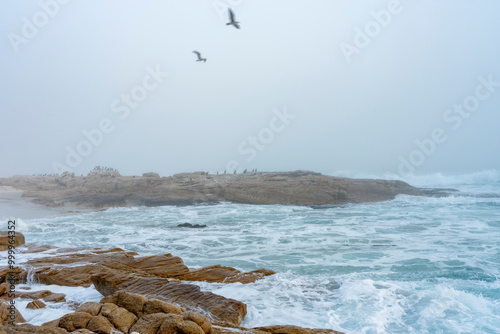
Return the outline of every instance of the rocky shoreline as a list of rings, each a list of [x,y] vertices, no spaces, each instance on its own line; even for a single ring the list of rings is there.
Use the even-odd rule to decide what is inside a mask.
[[[252,172],[240,174],[210,174],[203,172],[177,174],[169,177],[161,177],[156,173],[146,173],[141,176],[122,176],[114,170],[96,170],[85,176],[76,176],[72,173],[52,176],[15,176],[7,178],[0,178],[0,186],[9,186],[23,191],[22,197],[34,203],[50,207],[74,207],[86,209],[104,209],[112,207],[147,206],[208,204],[223,202],[266,205],[271,204],[314,206],[325,206],[349,203],[374,202],[394,199],[398,195],[402,194],[418,196],[445,196],[449,190],[415,188],[402,181],[388,180],[354,179],[328,176],[308,171],[282,172]]]
[[[112,334],[128,333],[153,334],[178,333],[209,334],[251,333],[258,334],[340,334],[336,331],[327,329],[311,329],[294,326],[273,326],[244,329],[241,325],[248,308],[244,303],[209,292],[204,292],[190,281],[249,284],[275,273],[271,270],[261,269],[245,273],[232,268],[218,265],[196,269],[187,268],[181,259],[170,254],[143,256],[117,248],[107,250],[95,248],[58,248],[46,245],[25,244],[24,235],[16,233],[16,247],[24,254],[40,254],[47,255],[21,263],[14,267],[0,266],[0,333],[81,334],[99,333]],[[72,305],[75,311],[39,326],[24,324],[23,311],[18,309],[14,317],[16,325],[10,324],[12,312],[8,309],[12,295],[9,291],[13,277],[19,283],[26,283],[28,279],[43,284],[87,287],[92,284],[104,296],[100,302],[86,302],[80,305]],[[15,297],[32,300],[27,307],[34,309],[44,308],[47,303],[66,303],[64,294],[43,290],[31,292],[15,292]],[[0,234],[0,249],[5,250],[9,242],[7,232]]]
[[[240,301],[201,290],[199,286],[192,283],[197,281],[248,284],[274,274],[273,270],[261,269],[250,272],[241,272],[234,268],[218,265],[196,269],[188,268],[179,257],[168,254],[145,256],[119,249],[81,248],[58,248],[47,245],[26,244],[22,234],[17,232],[15,248],[32,258],[12,268],[0,265],[0,334],[22,333],[61,334],[67,333],[146,334],[180,333],[213,334],[247,333],[264,334],[336,334],[341,333],[330,329],[313,329],[282,325],[254,328],[241,327],[248,306]],[[155,173],[147,173],[142,176],[122,176],[112,170],[96,170],[85,176],[76,176],[71,173],[52,176],[16,176],[0,179],[0,189],[4,188],[6,200],[15,201],[17,197],[45,207],[67,212],[102,210],[113,207],[212,204],[223,202],[251,204],[275,204],[320,207],[350,203],[372,202],[390,200],[401,194],[420,196],[446,196],[450,190],[415,188],[401,181],[354,179],[326,176],[319,173],[304,171],[272,173],[259,172],[213,175],[203,172],[178,174],[168,177],[161,177]],[[92,301],[72,306],[73,312],[39,326],[24,324],[22,310],[17,310],[15,327],[9,323],[10,279],[14,276],[21,283],[31,282],[72,287],[94,287],[103,297],[100,302]],[[46,303],[65,303],[65,294],[43,291],[16,291],[15,297],[30,300],[28,307],[34,309],[44,308]],[[0,251],[8,248],[7,232],[0,232]],[[202,228],[207,226],[184,224],[187,228]],[[7,263],[7,258],[3,258],[2,264]]]

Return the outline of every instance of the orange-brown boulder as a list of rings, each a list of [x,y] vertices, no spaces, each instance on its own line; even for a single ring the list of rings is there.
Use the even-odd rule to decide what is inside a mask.
[[[112,303],[103,303],[100,305],[102,305],[100,313],[100,315],[107,317],[108,315],[116,309],[119,307],[116,304]]]
[[[99,315],[91,318],[87,325],[87,329],[95,333],[100,334],[109,334],[116,333],[116,329],[110,322],[107,318]]]
[[[18,247],[24,244],[25,244],[25,239],[24,235],[20,232],[14,231],[0,231],[0,251],[3,251],[9,249],[9,246]]]
[[[101,310],[102,304],[95,302],[86,302],[80,306],[76,309],[76,312],[85,312],[90,314],[93,316],[95,316],[99,314]]]
[[[27,308],[34,309],[38,309],[45,308],[46,306],[46,304],[39,300],[35,300],[33,301],[28,303],[26,307]]]
[[[205,334],[205,333],[201,327],[199,326],[194,322],[189,320],[184,320],[178,327],[178,332],[182,333],[183,334]]]
[[[184,312],[182,315],[183,319],[191,321],[197,324],[203,331],[203,332],[207,334],[210,333],[211,329],[212,328],[211,323],[207,317],[199,313],[188,311],[190,312]]]
[[[93,316],[88,313],[84,312],[77,312],[73,313],[67,314],[60,318],[59,323],[59,327],[63,328],[71,332],[77,330],[77,329],[86,328],[90,320]]]
[[[147,298],[139,294],[134,293],[130,293],[123,291],[117,292],[117,300],[116,305],[122,307],[140,317],[143,313],[144,306],[147,302]]]
[[[119,330],[125,333],[128,333],[128,331],[133,324],[135,324],[138,319],[133,313],[122,307],[118,307],[113,311],[107,317],[112,324]]]
[[[177,314],[167,314],[161,325],[158,330],[157,334],[176,333],[179,326],[184,320],[183,317]]]
[[[137,332],[143,334],[156,334],[158,330],[167,316],[167,314],[163,313],[157,313],[153,314],[149,314],[142,317],[130,328],[129,332]]]

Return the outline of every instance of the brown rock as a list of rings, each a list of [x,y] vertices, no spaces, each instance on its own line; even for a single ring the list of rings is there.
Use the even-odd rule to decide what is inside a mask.
[[[184,312],[182,315],[183,319],[192,321],[193,322],[197,324],[202,329],[204,333],[208,334],[211,330],[211,323],[207,317],[201,314],[193,312]]]
[[[194,322],[189,320],[184,320],[178,327],[178,331],[183,334],[206,334],[203,330],[199,325]]]
[[[175,314],[167,314],[167,315],[163,321],[163,322],[158,330],[157,334],[164,334],[177,333],[178,328],[181,323],[184,322],[184,318],[182,316]]]
[[[48,327],[31,325],[32,324],[21,324],[13,327],[9,326],[4,326],[0,325],[0,334],[2,329],[8,334],[26,334],[30,333],[35,334],[67,334],[68,332],[61,328]]]
[[[79,329],[70,333],[71,334],[94,334],[96,333],[87,329]]]
[[[39,290],[41,291],[20,292],[16,292],[16,296],[20,298],[29,299],[41,299],[46,302],[66,302],[65,297],[66,295],[62,293],[54,293],[48,290]]]
[[[42,298],[45,302],[64,302],[66,301],[65,296],[67,296],[63,293],[51,293],[51,294]]]
[[[68,331],[74,331],[78,329],[85,328],[86,328],[90,320],[93,316],[88,313],[84,312],[77,312],[73,313],[67,314],[60,318],[59,325],[59,327],[66,329]]]
[[[129,332],[137,332],[143,334],[156,334],[158,330],[167,316],[167,314],[163,313],[157,313],[153,314],[149,314],[142,317],[130,328]]]
[[[117,309],[118,307],[116,304],[112,303],[104,303],[100,304],[102,305],[100,313],[100,315],[107,317],[110,313]]]
[[[21,282],[25,282],[27,275],[27,271],[19,267],[15,267],[11,269],[9,266],[1,266],[0,269],[0,283],[10,283],[10,279],[15,280],[16,284]],[[9,284],[5,286],[7,287],[6,291],[10,290],[10,284]]]
[[[33,299],[33,300],[37,299],[41,299],[46,297],[52,294],[52,292],[48,290],[38,290],[40,291],[35,291],[23,292],[19,291],[16,293],[18,298],[29,299]]]
[[[34,309],[38,309],[45,308],[46,306],[46,304],[39,300],[35,300],[33,301],[28,303],[26,307],[27,308]]]
[[[127,291],[121,291],[117,293],[117,305],[124,308],[139,317],[142,316],[143,312],[144,306],[147,300],[147,298],[139,294],[126,292]]]
[[[113,325],[119,330],[125,333],[128,333],[129,329],[135,324],[138,319],[134,314],[128,311],[124,308],[120,307],[112,311],[108,316],[108,318]]]
[[[144,314],[163,313],[169,313],[180,314],[184,311],[178,306],[158,299],[154,299],[150,299],[144,304],[144,308],[143,312]]]
[[[87,325],[87,329],[95,333],[100,334],[108,334],[112,333],[117,330],[116,329],[110,322],[107,318],[99,315],[100,316],[95,316],[91,318]]]
[[[242,273],[234,268],[217,265],[206,267],[196,270],[192,270],[188,273],[183,275],[178,279],[190,281],[198,281],[217,282],[232,283],[239,282],[245,284],[254,282],[265,276],[275,274],[275,272],[270,270],[260,269],[252,272]]]
[[[121,290],[136,293],[144,296],[148,298],[154,298],[170,302],[174,302],[182,307],[193,311],[202,310],[211,316],[212,323],[219,325],[229,324],[233,326],[238,326],[241,322],[246,314],[246,306],[244,303],[217,295],[210,292],[202,292],[198,286],[189,284],[169,282],[168,280],[160,278],[142,277],[137,277],[129,275],[124,275],[117,272],[111,272],[108,274],[92,277],[93,284],[101,294],[106,295]],[[114,302],[114,295],[108,299],[104,298],[101,302]]]
[[[167,278],[170,277],[174,278],[182,275],[190,271],[183,262],[181,258],[172,256],[171,254],[165,254],[163,255],[158,255],[143,257],[139,257],[132,260],[128,263],[129,266],[136,269],[140,269],[147,273],[154,275],[154,276]]]
[[[0,321],[14,321],[15,324],[27,322],[26,321],[18,310],[15,307],[12,312],[12,304],[8,302],[0,302]]]
[[[53,284],[67,286],[76,286],[89,287],[91,284],[90,277],[98,272],[95,265],[89,264],[91,265],[87,265],[72,267],[52,267],[48,266],[44,267],[34,268],[33,271],[35,279],[41,283],[49,285]]]
[[[98,315],[101,310],[102,304],[94,302],[87,302],[78,307],[76,311],[77,312],[84,312],[88,313],[93,316],[94,316]]]
[[[0,251],[6,250],[9,249],[9,245],[14,247],[18,247],[25,244],[25,239],[24,235],[20,232],[14,231],[10,230],[12,231],[0,231]]]

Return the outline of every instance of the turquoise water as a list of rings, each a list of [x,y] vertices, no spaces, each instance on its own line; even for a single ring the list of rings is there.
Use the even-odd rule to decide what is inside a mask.
[[[346,205],[321,209],[293,206],[258,206],[227,204],[208,206],[113,209],[102,212],[52,218],[24,220],[18,225],[28,241],[65,247],[83,246],[102,247],[118,247],[144,255],[168,253],[182,257],[187,265],[193,267],[221,264],[247,271],[263,268],[275,270],[277,274],[249,285],[197,283],[201,288],[248,303],[248,314],[243,325],[250,327],[278,324],[292,324],[307,327],[331,328],[349,333],[500,333],[500,173],[491,171],[486,173],[457,177],[438,176],[409,180],[414,185],[458,188],[461,192],[446,198],[399,196],[393,201],[368,204]],[[207,224],[205,229],[177,228],[178,223]]]

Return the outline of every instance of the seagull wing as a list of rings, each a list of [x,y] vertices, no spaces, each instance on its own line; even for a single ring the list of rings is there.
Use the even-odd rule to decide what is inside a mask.
[[[200,52],[196,51],[193,51],[193,54],[194,52],[197,56],[199,61],[200,60],[202,59],[201,56]]]
[[[228,8],[230,20],[232,22],[236,21],[235,20],[234,14],[231,8]]]

